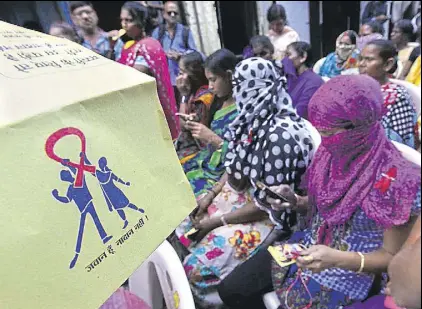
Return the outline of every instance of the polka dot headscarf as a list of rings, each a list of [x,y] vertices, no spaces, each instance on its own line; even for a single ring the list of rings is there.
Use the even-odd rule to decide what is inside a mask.
[[[239,182],[247,177],[254,188],[254,194],[257,206],[269,213],[272,220],[287,230],[295,222],[284,213],[274,212],[266,202],[265,192],[255,187],[255,183],[259,181],[269,186],[284,184],[290,185],[295,188],[299,186],[301,177],[309,164],[313,148],[312,140],[303,120],[298,116],[292,105],[290,96],[286,92],[286,79],[279,68],[269,61],[259,58],[251,58],[241,62],[236,68],[233,79],[233,92],[239,114],[230,126],[225,138],[229,141],[229,146],[225,164],[227,172],[232,178]]]

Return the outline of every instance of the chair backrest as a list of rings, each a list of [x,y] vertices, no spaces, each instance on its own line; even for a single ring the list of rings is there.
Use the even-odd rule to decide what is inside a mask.
[[[411,97],[413,103],[416,109],[417,114],[418,116],[421,112],[421,87],[419,87],[413,84],[406,81],[394,79],[391,79],[391,82],[402,86],[407,89]]]
[[[313,68],[313,71],[317,74],[321,73],[320,72],[320,70],[325,61],[326,58],[324,58],[326,57],[322,58],[316,62]]]
[[[162,304],[162,297],[164,297],[166,309],[195,309],[195,305],[189,283],[182,265],[177,254],[171,245],[165,240],[134,274],[129,278],[129,287],[132,292],[145,300],[154,309],[160,309],[164,308]]]
[[[393,141],[393,143],[397,149],[401,152],[404,158],[405,158],[409,161],[419,166],[421,166],[421,155],[419,152],[412,148],[406,145]]]

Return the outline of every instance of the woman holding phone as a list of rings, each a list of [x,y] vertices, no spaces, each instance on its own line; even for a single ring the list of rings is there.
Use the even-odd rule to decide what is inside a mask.
[[[224,173],[224,167],[223,162],[227,146],[223,139],[224,134],[230,124],[236,117],[237,113],[236,106],[232,97],[232,88],[231,79],[237,60],[236,56],[230,51],[225,49],[221,49],[212,54],[206,59],[205,66],[205,74],[209,83],[209,89],[215,97],[209,109],[208,115],[213,115],[209,125],[188,118],[184,124],[184,128],[189,131],[193,138],[201,144],[205,145],[194,157],[184,163],[183,167],[187,177],[190,182],[196,196],[198,196],[211,190],[214,184],[219,181]]]
[[[268,199],[274,209],[293,209],[310,217],[308,228],[292,235],[288,242],[303,245],[306,249],[300,253],[296,263],[288,267],[282,267],[275,263],[268,252],[262,251],[234,272],[220,287],[220,295],[228,306],[235,308],[266,308],[261,306],[248,307],[249,303],[269,290],[274,289],[282,304],[289,308],[335,309],[366,299],[373,286],[375,274],[385,273],[392,258],[401,248],[420,212],[421,198],[420,184],[421,180],[420,167],[406,160],[388,139],[381,125],[383,98],[378,82],[367,76],[337,76],[318,89],[310,102],[309,113],[311,122],[321,133],[322,143],[314,157],[303,184],[308,194],[302,196],[296,195],[289,187],[283,186],[272,189],[276,192],[289,197],[289,204],[280,200]],[[249,285],[260,274],[260,284]],[[281,248],[285,244],[276,242],[276,248]],[[259,269],[253,269],[253,265],[261,265]]]
[[[175,143],[175,146],[181,163],[184,164],[198,153],[203,145],[193,138],[186,126],[188,120],[194,121],[202,124],[208,127],[210,126],[210,110],[215,98],[214,94],[210,90],[208,86],[208,81],[205,75],[204,64],[204,60],[202,56],[199,52],[193,51],[182,56],[179,62],[179,74],[176,80],[178,90],[182,97],[179,113],[181,128],[181,132]]]
[[[236,104],[238,115],[229,127],[225,138],[228,144],[228,151],[225,158],[226,174],[212,190],[199,201],[199,209],[176,230],[176,234],[189,252],[183,263],[197,302],[201,308],[221,308],[223,304],[217,293],[217,286],[234,268],[245,261],[258,250],[276,224],[287,233],[296,222],[296,216],[283,211],[272,212],[266,200],[266,186],[285,184],[296,188],[309,163],[313,150],[313,143],[302,119],[296,114],[285,88],[286,80],[272,62],[259,58],[251,58],[242,62],[237,66],[233,76],[233,94]],[[192,236],[186,235],[193,227],[198,231]]]

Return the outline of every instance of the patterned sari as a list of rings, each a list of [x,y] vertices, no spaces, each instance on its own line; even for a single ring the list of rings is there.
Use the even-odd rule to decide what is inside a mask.
[[[176,139],[180,131],[180,126],[179,121],[176,117],[177,110],[174,92],[170,79],[166,55],[159,42],[152,38],[145,38],[137,42],[131,41],[121,46],[121,50],[118,51],[119,56],[116,60],[122,64],[133,67],[140,63],[148,68],[156,80],[157,86],[158,96],[166,118],[173,139]]]
[[[184,260],[183,264],[193,293],[198,306],[197,308],[206,309],[217,309],[222,308],[222,301],[218,295],[217,288],[223,279],[227,276],[239,265],[245,261],[253,254],[257,251],[259,247],[272,230],[273,225],[269,219],[258,222],[230,225],[220,227],[212,231],[202,240],[197,244],[192,245],[183,235],[193,227],[191,220],[187,217],[176,230],[176,235],[184,246],[188,249],[190,253]],[[218,217],[235,211],[242,208],[247,204],[253,202],[252,195],[254,190],[250,190],[244,193],[238,193],[227,183],[208,209],[208,218]]]
[[[218,182],[225,171],[224,164],[224,160],[228,145],[226,142],[220,150],[215,150],[211,144],[197,153],[197,155],[183,165],[183,168],[196,196],[197,196],[210,190],[216,182]],[[210,127],[214,133],[223,138],[224,135],[229,125],[236,117],[238,112],[235,104],[223,108],[216,112]]]
[[[196,121],[205,125],[208,127],[210,122],[210,112],[211,106],[214,100],[214,96],[211,91],[208,90],[208,86],[203,86],[193,95],[191,97],[187,103],[186,114],[196,114],[197,116],[195,120]],[[181,164],[184,164],[195,156],[202,148],[199,142],[194,139],[189,131],[182,130],[175,143],[175,147]]]

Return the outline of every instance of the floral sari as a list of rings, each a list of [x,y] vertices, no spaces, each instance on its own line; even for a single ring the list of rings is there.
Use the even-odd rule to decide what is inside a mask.
[[[159,42],[152,38],[145,38],[137,42],[131,40],[125,44],[121,44],[120,50],[115,53],[119,54],[116,60],[122,64],[133,67],[138,64],[148,67],[153,76],[156,78],[158,96],[166,118],[173,139],[176,139],[180,131],[180,125],[178,119],[176,118],[177,108],[174,92],[170,79],[166,55]]]
[[[253,254],[257,251],[259,247],[272,230],[273,226],[269,219],[257,222],[242,224],[229,225],[220,227],[212,231],[202,240],[197,244],[193,244],[183,236],[187,232],[193,227],[190,219],[186,218],[176,230],[176,235],[184,246],[188,249],[190,253],[184,260],[183,264],[190,283],[191,289],[194,295],[199,308],[220,309],[223,304],[218,295],[217,288],[223,279],[227,276],[239,265],[245,261]],[[208,209],[208,218],[218,217],[235,211],[252,202],[252,189],[244,193],[238,193],[227,183]]]

